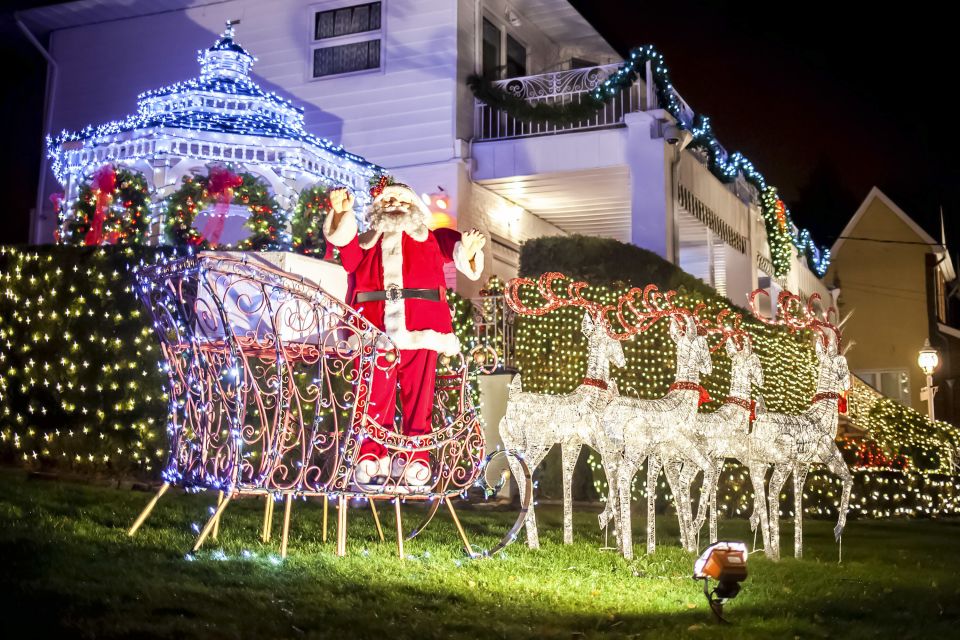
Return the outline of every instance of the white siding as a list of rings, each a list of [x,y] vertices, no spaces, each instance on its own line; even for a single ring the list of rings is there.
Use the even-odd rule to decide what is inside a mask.
[[[88,25],[54,32],[51,47],[60,67],[53,130],[78,128],[122,117],[134,111],[137,93],[197,76],[196,50],[212,45],[227,19],[241,19],[236,39],[259,59],[252,72],[257,83],[304,107],[307,130],[330,139],[378,164],[393,167],[446,160],[452,156],[457,50],[455,0],[383,0],[383,70],[312,81],[310,71],[313,10],[342,6],[344,2],[295,0],[236,0],[199,8]]]

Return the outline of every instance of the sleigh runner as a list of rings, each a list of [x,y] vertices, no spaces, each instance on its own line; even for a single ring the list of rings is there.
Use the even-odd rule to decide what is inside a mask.
[[[170,485],[219,492],[218,505],[193,546],[196,551],[210,535],[216,536],[222,513],[236,495],[266,496],[262,540],[270,541],[275,500],[285,499],[280,554],[286,555],[292,499],[297,496],[320,496],[324,504],[324,540],[329,498],[337,503],[337,555],[346,554],[347,504],[352,497],[368,499],[380,537],[384,538],[375,502],[394,501],[399,553],[403,556],[403,540],[421,532],[443,503],[448,509],[468,553],[474,552],[450,500],[477,485],[487,485],[484,433],[469,393],[468,367],[483,358],[453,357],[438,375],[431,433],[410,437],[382,427],[371,417],[370,394],[374,369],[387,370],[398,365],[400,353],[390,338],[340,299],[311,282],[244,254],[202,253],[196,256],[141,269],[137,275],[138,293],[152,315],[168,376],[170,453],[163,475],[164,484],[128,531],[133,536]],[[389,453],[391,465],[402,470],[412,455],[422,451],[430,454],[432,477],[423,485],[407,486],[401,473],[375,484],[356,481],[357,455],[365,438],[381,444]],[[408,536],[403,535],[400,500],[430,502],[424,522]],[[525,516],[525,502],[515,524],[488,553],[499,551],[513,539]],[[521,483],[531,484],[526,466],[520,461]]]

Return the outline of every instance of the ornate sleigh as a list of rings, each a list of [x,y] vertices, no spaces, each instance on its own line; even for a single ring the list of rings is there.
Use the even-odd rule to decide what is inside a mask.
[[[203,254],[141,269],[137,275],[138,294],[150,311],[163,354],[169,397],[169,458],[162,475],[165,482],[128,531],[132,537],[170,486],[219,492],[217,506],[196,539],[195,552],[211,534],[216,539],[222,514],[235,496],[265,496],[262,541],[270,542],[275,502],[285,501],[280,546],[281,557],[286,555],[292,502],[295,497],[323,498],[323,537],[326,542],[328,501],[337,503],[336,554],[345,555],[349,501],[368,501],[380,539],[384,539],[376,502],[393,501],[399,554],[403,558],[403,543],[425,529],[443,503],[447,507],[468,555],[476,555],[451,501],[476,485],[490,492],[485,473],[490,456],[486,456],[483,430],[469,394],[468,367],[484,358],[455,358],[438,374],[432,433],[412,439],[381,427],[367,413],[373,369],[395,367],[400,354],[389,338],[341,300],[314,283],[242,254]],[[430,451],[433,476],[426,486],[408,487],[396,478],[374,486],[357,483],[354,463],[364,438],[374,438],[396,458],[414,451]],[[428,502],[424,523],[405,536],[401,518],[401,501]],[[485,553],[494,554],[514,539],[525,517],[525,502],[516,521],[503,538]],[[525,477],[516,479],[529,489],[532,485],[526,465],[519,461]]]

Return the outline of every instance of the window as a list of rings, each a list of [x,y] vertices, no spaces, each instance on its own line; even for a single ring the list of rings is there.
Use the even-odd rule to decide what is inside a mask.
[[[501,57],[501,32],[499,28],[486,18],[483,18],[482,35],[483,39],[482,48],[482,74],[485,79],[492,80],[499,78],[501,65],[500,61]]]
[[[482,42],[481,61],[481,69],[483,77],[489,80],[518,77],[527,75],[527,53],[526,46],[516,38],[506,32],[506,28],[485,17],[482,21],[481,30]]]
[[[507,44],[506,49],[506,73],[508,78],[525,76],[527,74],[526,69],[526,47],[511,36],[507,35],[506,40]]]
[[[862,370],[854,372],[858,377],[885,396],[910,406],[910,385],[908,371],[900,369],[891,369],[889,370]]]
[[[312,60],[312,78],[321,78],[378,69],[382,68],[382,2],[373,2],[314,12]]]

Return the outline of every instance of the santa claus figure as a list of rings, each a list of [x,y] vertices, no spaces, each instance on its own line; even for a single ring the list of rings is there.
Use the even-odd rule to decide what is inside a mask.
[[[428,230],[430,212],[418,195],[404,184],[387,185],[374,199],[369,213],[370,229],[359,236],[353,209],[354,197],[346,188],[330,192],[331,210],[324,222],[323,232],[328,242],[338,248],[343,267],[355,277],[351,303],[370,322],[388,335],[400,352],[399,363],[385,372],[374,367],[369,413],[384,429],[393,430],[397,393],[400,399],[403,434],[409,437],[430,433],[434,394],[437,354],[454,355],[460,351],[460,344],[452,329],[451,315],[445,296],[444,264],[451,262],[472,281],[481,277],[485,237],[477,229],[461,233],[450,229]],[[366,484],[391,476],[411,486],[425,485],[432,477],[428,451],[406,452],[390,457],[384,446],[367,438],[361,445],[355,476],[357,483]]]

